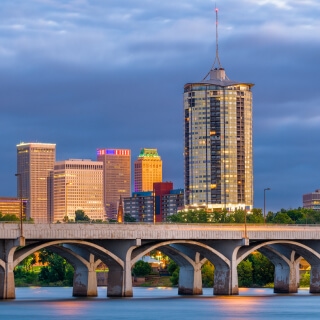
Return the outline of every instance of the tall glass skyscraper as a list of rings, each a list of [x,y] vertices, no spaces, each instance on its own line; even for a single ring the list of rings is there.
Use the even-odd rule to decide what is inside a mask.
[[[21,184],[18,180],[17,191],[18,196],[23,198],[26,203],[26,219],[32,218],[37,223],[46,223],[49,221],[50,201],[50,182],[49,184],[50,174],[54,168],[56,145],[48,143],[21,143],[17,145],[17,173],[18,179],[21,179]]]
[[[218,33],[216,28],[216,56],[213,66],[205,78],[201,81],[193,83],[187,83],[184,87],[184,142],[185,182],[185,205],[205,206],[211,208],[232,210],[237,209],[251,209],[253,205],[253,176],[252,153],[252,83],[241,82],[230,80],[221,66],[218,51]],[[216,27],[218,26],[218,9],[216,9]]]

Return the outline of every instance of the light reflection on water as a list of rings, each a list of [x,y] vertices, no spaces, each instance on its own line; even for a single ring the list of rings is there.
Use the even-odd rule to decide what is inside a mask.
[[[312,295],[306,290],[299,290],[299,294],[282,295],[274,294],[272,289],[240,289],[240,296],[213,296],[213,289],[205,288],[203,296],[177,296],[177,288],[134,288],[134,298],[106,298],[106,287],[98,287],[98,298],[72,298],[72,288],[47,288],[33,287],[31,288],[16,288],[16,300],[0,300],[0,319],[5,320],[45,318],[46,320],[57,319],[75,319],[79,320],[86,319],[158,319],[204,319],[225,319],[229,320],[246,319],[279,319],[283,320],[308,319],[318,319],[320,315],[320,295]]]

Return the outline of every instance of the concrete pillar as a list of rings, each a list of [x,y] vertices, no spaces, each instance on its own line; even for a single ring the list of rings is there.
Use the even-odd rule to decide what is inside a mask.
[[[279,263],[275,264],[274,290],[274,293],[297,293],[298,289],[296,275],[297,275],[296,270],[296,263],[294,262],[290,262],[289,264],[285,263]]]
[[[13,273],[14,267],[14,263],[13,259],[14,253],[18,246],[22,246],[26,244],[25,243],[23,236],[14,240],[2,240],[0,243],[0,257],[1,261],[0,272],[0,299],[15,299],[15,292],[14,271]]]
[[[320,293],[320,266],[319,264],[315,265],[313,264],[311,265],[310,276],[310,293]]]
[[[231,280],[232,278],[231,270],[229,266],[225,265],[215,265],[214,278],[214,295],[234,295],[238,294],[238,282],[236,281],[236,283],[232,286]],[[237,280],[237,276],[237,272],[235,272],[236,279],[235,280]]]
[[[94,297],[98,295],[97,290],[97,279],[96,272],[94,267],[94,263],[90,263],[89,268],[88,268],[84,266],[80,266],[76,267],[74,271],[73,288],[73,296],[80,297],[80,296],[89,297]]]
[[[120,297],[124,296],[123,289],[123,270],[121,266],[114,266],[111,268],[109,268],[108,278],[107,295],[109,297]]]
[[[189,265],[184,266],[180,266],[179,279],[178,294],[181,295],[201,295],[202,293],[202,285],[201,264],[199,263],[195,263],[195,266]]]

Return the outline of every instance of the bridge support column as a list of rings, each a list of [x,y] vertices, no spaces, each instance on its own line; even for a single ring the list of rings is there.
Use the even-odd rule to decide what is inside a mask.
[[[110,297],[120,297],[124,296],[123,291],[123,270],[120,266],[118,267],[114,266],[113,268],[109,268],[108,277],[107,296]]]
[[[95,269],[95,264],[90,262],[89,269],[83,266],[80,267],[80,266],[75,269],[73,283],[73,296],[77,296],[78,297],[82,296],[87,297],[94,297],[98,295],[97,292],[97,277]]]
[[[195,266],[181,266],[180,268],[179,277],[179,281],[178,294],[181,295],[202,295],[202,285],[201,264],[196,262]]]
[[[215,266],[214,275],[214,295],[237,295],[238,293],[237,270],[236,271],[233,275],[235,277],[234,282],[235,282],[233,285],[232,280],[232,274],[231,270],[229,266],[217,265]]]
[[[310,293],[320,293],[320,265],[313,265],[312,263],[310,273]]]
[[[274,290],[274,293],[297,293],[298,289],[298,283],[297,274],[296,270],[297,266],[295,262],[293,262],[289,264],[283,263],[279,263],[275,264]]]
[[[13,269],[14,271],[14,265],[13,258],[14,252],[19,245],[24,245],[24,238],[21,237],[15,240],[2,240],[0,243],[0,299],[15,299],[15,289],[14,274]]]

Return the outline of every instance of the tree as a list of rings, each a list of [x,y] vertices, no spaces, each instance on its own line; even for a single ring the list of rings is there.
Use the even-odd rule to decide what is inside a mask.
[[[237,267],[238,275],[238,281],[239,287],[248,287],[252,286],[253,282],[253,280],[252,273],[253,269],[251,261],[250,261],[246,259],[246,260],[241,261]]]
[[[136,222],[136,218],[135,218],[128,213],[125,213],[124,216],[124,222]]]
[[[58,255],[49,251],[44,249],[40,251],[39,255],[40,261],[47,265],[41,268],[39,275],[39,280],[45,283],[61,282],[65,285],[72,285],[73,281],[73,272],[74,272],[72,267],[65,259]]]
[[[76,210],[75,213],[75,219],[76,223],[78,221],[90,221],[90,219],[85,213],[83,210]]]
[[[13,214],[5,214],[3,215],[0,211],[0,221],[19,221],[20,219],[20,218]]]
[[[252,271],[252,277],[253,285],[259,286],[260,287],[264,286],[269,283],[272,283],[274,280],[274,265],[263,255],[259,252],[254,252],[248,256],[247,260],[251,261],[253,270]]]
[[[136,262],[133,268],[133,274],[138,277],[143,277],[151,273],[152,269],[149,263],[148,263],[144,261],[140,260]]]
[[[203,264],[201,271],[202,275],[202,283],[204,287],[213,287],[214,279],[214,266],[211,262],[207,261]]]

